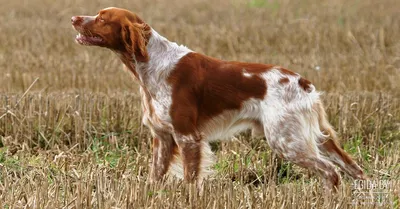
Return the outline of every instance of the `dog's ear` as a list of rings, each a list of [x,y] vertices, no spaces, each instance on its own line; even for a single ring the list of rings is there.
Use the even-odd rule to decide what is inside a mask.
[[[125,48],[127,52],[134,55],[137,61],[144,62],[148,61],[149,59],[148,53],[146,48],[150,33],[150,27],[145,23],[129,23],[122,27],[122,41]]]

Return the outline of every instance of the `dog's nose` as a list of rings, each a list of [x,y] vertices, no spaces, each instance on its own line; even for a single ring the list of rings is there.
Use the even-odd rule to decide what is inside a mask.
[[[71,23],[74,25],[78,22],[79,18],[78,16],[73,16],[71,19]]]

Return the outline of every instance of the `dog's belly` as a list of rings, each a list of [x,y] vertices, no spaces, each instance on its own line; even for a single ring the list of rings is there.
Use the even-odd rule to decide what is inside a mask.
[[[242,104],[242,108],[239,110],[230,110],[226,111],[219,115],[215,116],[207,121],[199,127],[199,131],[202,133],[205,140],[209,141],[222,140],[229,139],[236,134],[249,129],[253,129],[253,133],[255,133],[263,135],[264,131],[261,122],[261,116],[262,111],[260,107],[260,100],[256,99],[249,99]]]
[[[227,113],[218,116],[208,121],[207,123],[200,127],[200,131],[202,135],[206,141],[227,140],[231,139],[232,136],[241,132],[251,129],[258,128],[258,124],[257,120],[248,118],[241,118],[231,114]]]

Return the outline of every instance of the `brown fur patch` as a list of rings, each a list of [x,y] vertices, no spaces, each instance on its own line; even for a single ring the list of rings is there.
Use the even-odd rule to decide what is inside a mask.
[[[159,139],[156,137],[154,137],[153,140],[153,148],[156,149],[159,147]]]
[[[279,80],[280,85],[281,84],[285,84],[289,82],[289,79],[286,77],[282,78]]]
[[[311,92],[312,90],[311,86],[310,88],[311,82],[309,80],[302,78],[300,78],[298,82],[300,87],[301,87],[307,92]]]
[[[147,24],[143,23],[142,24],[136,23],[128,23],[124,25],[123,24],[122,35],[122,39],[124,46],[125,50],[130,54],[135,54],[136,61],[141,62],[147,62],[149,59],[148,53],[146,47],[151,31],[150,27]]]
[[[182,143],[179,145],[181,149],[182,158],[184,169],[184,179],[189,182],[192,182],[197,179],[200,167],[201,157],[201,143],[199,142],[190,142],[186,143]]]
[[[283,74],[294,76],[297,76],[298,74],[285,68],[281,67],[279,67],[279,71]]]
[[[176,131],[184,135],[192,134],[196,132],[198,127],[202,124],[226,110],[237,110],[241,108],[243,102],[251,98],[262,99],[266,96],[267,88],[265,80],[258,75],[271,69],[273,65],[247,63],[223,61],[196,53],[189,53],[180,60],[168,79],[168,81],[172,86],[172,104],[170,112],[172,123]],[[248,77],[243,76],[243,69],[252,75]]]

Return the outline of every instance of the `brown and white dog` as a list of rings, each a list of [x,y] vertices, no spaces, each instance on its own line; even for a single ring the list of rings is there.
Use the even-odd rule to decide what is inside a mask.
[[[364,179],[363,171],[337,143],[337,136],[326,118],[320,95],[312,84],[298,74],[281,67],[272,65],[219,60],[190,50],[186,47],[169,41],[158,33],[135,14],[127,10],[116,8],[107,8],[100,11],[94,16],[75,16],[71,19],[73,27],[79,32],[75,40],[80,44],[105,47],[114,51],[133,74],[140,86],[144,116],[142,121],[151,131],[153,138],[153,157],[151,175],[151,180],[160,180],[169,170],[189,182],[200,181],[211,172],[210,167],[213,162],[213,155],[209,146],[210,141],[227,138],[242,131],[251,128],[254,134],[261,134],[265,136],[271,149],[283,158],[305,168],[312,170],[322,178],[327,188],[336,188],[340,182],[340,177],[335,168],[334,163],[352,177]]]

